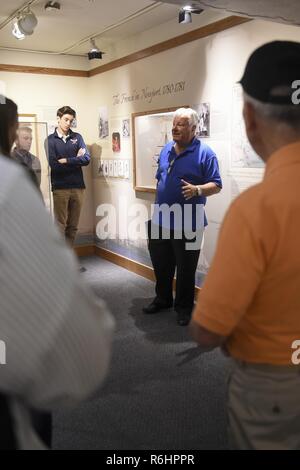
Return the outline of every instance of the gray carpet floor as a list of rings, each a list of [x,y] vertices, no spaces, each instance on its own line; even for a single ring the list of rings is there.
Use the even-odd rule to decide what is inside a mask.
[[[113,355],[109,374],[103,386],[92,400],[84,403],[73,411],[56,413],[54,417],[54,449],[148,450],[168,450],[227,449],[225,402],[226,396],[226,380],[231,363],[218,350],[208,353],[202,353],[189,336],[187,328],[177,326],[175,313],[171,310],[154,315],[144,315],[141,308],[152,300],[154,293],[154,283],[127,271],[98,257],[89,257],[81,259],[81,264],[88,269],[81,275],[90,285],[98,296],[102,297],[107,303],[116,320],[117,325],[113,346]]]

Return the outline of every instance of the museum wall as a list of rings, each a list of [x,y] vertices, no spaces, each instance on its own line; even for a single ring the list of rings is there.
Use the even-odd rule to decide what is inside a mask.
[[[49,128],[53,127],[56,121],[56,112],[58,108],[64,105],[70,105],[76,109],[78,116],[78,125],[77,130],[86,138],[86,130],[89,125],[89,109],[87,103],[87,78],[43,75],[23,73],[0,72],[0,80],[5,88],[5,93],[17,103],[20,114],[36,114],[37,121],[42,122],[48,122]],[[81,216],[79,229],[82,239],[91,238],[94,224],[92,187],[91,170],[91,166],[84,169],[87,188],[85,201]],[[39,125],[37,130],[41,132],[39,149],[41,161],[45,158],[43,151],[43,142],[45,135],[43,125]],[[1,59],[2,51],[0,54],[0,63]],[[46,62],[46,66],[51,65]]]
[[[154,194],[135,192],[133,188],[132,175],[133,160],[132,149],[132,128],[130,139],[122,136],[123,121],[130,119],[132,113],[142,112],[185,105],[198,106],[202,103],[209,103],[211,119],[210,126],[210,136],[204,140],[214,149],[218,157],[224,186],[221,193],[208,199],[206,210],[209,224],[205,234],[204,246],[199,264],[199,271],[205,273],[209,267],[215,248],[221,221],[230,203],[242,190],[260,181],[263,174],[263,164],[253,153],[244,135],[241,113],[242,100],[240,87],[236,82],[240,79],[247,59],[252,51],[263,43],[277,39],[300,40],[300,28],[256,20],[170,50],[102,74],[89,79],[89,110],[90,122],[88,140],[95,145],[93,168],[94,202],[94,213],[101,204],[110,204],[118,208],[117,233],[111,228],[111,240],[99,243],[114,251],[147,264],[146,242],[142,240],[134,240],[131,233],[126,234],[126,230],[134,218],[135,204],[141,204],[147,212],[142,214],[146,220],[151,204],[154,200]],[[130,179],[113,175],[103,175],[103,168],[99,169],[100,162],[129,160],[131,169]],[[109,135],[100,137],[98,128],[99,118],[104,112],[107,116]],[[117,132],[120,136],[120,149],[114,152],[112,148],[112,134]],[[95,217],[95,230],[102,219],[99,215]],[[126,216],[131,207],[133,213]]]

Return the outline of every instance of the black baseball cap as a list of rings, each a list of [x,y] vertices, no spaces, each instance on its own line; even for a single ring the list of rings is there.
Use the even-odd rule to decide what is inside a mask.
[[[266,103],[292,105],[292,94],[296,91],[292,87],[293,82],[300,79],[300,43],[289,41],[275,41],[263,45],[253,52],[248,61],[242,78],[240,82],[244,90],[249,96]]]

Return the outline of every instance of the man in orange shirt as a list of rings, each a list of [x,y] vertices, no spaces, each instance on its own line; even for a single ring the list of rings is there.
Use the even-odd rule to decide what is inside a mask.
[[[300,42],[276,41],[260,47],[251,55],[240,83],[244,91],[244,117],[248,138],[253,148],[267,165],[263,181],[243,193],[234,201],[224,219],[215,256],[193,315],[191,328],[194,339],[203,347],[209,349],[222,346],[233,359],[234,365],[229,382],[228,401],[229,434],[232,447],[242,449],[300,449],[300,371],[297,351],[293,350],[300,337],[300,120],[299,90],[300,82]]]

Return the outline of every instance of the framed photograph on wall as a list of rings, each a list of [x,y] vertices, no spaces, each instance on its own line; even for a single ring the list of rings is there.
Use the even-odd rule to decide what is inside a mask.
[[[114,153],[119,153],[121,150],[121,144],[120,133],[118,132],[113,132],[112,135],[112,149]]]
[[[198,112],[199,118],[199,125],[196,131],[196,136],[197,138],[210,137],[210,104],[208,103],[201,103],[198,107],[194,107],[194,109]]]
[[[108,138],[109,134],[109,127],[108,112],[108,108],[105,106],[103,106],[99,108],[98,125],[98,134],[100,139],[103,139]]]
[[[156,192],[156,174],[158,166],[159,155],[166,143],[172,140],[172,128],[174,113],[180,106],[174,108],[168,108],[132,114],[132,128],[133,150],[133,178],[134,190],[142,192]]]
[[[130,119],[123,119],[122,122],[122,137],[125,138],[129,138],[130,136]]]

